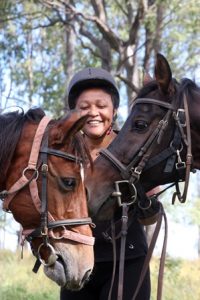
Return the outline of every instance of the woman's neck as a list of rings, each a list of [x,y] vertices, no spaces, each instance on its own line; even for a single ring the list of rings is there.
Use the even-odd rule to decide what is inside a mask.
[[[102,137],[98,138],[94,138],[94,139],[85,135],[84,137],[88,147],[93,160],[95,160],[98,155],[99,155],[99,151],[103,148],[107,148],[108,146],[116,136],[116,132],[115,134],[114,131],[111,131],[109,135],[106,135]]]

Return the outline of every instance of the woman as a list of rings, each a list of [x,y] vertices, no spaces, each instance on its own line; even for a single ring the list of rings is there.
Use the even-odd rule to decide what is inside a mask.
[[[93,160],[99,155],[99,150],[108,147],[117,134],[112,129],[119,104],[119,95],[117,87],[113,78],[110,73],[100,68],[87,68],[75,74],[70,83],[68,91],[68,101],[70,109],[79,109],[88,114],[89,116],[87,121],[83,128],[84,139],[87,144]],[[61,300],[107,300],[109,293],[112,278],[113,258],[113,253],[112,244],[110,241],[110,221],[103,221],[101,222],[96,222],[96,227],[93,233],[96,239],[94,250],[95,256],[95,265],[93,273],[90,280],[82,290],[73,292],[65,289],[61,289]],[[147,244],[143,228],[139,223],[136,218],[133,218],[127,234],[125,259],[124,278],[123,300],[131,300],[137,285],[143,264],[147,251]],[[150,278],[148,271],[136,300],[150,300]],[[112,299],[117,300],[118,276],[118,272],[117,270],[112,291]],[[120,238],[116,240],[117,254],[117,269],[118,265],[120,243]]]

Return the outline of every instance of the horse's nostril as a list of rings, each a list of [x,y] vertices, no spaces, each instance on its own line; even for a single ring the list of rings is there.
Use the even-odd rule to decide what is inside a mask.
[[[92,271],[92,269],[88,269],[90,270],[86,271],[82,279],[82,284],[84,284],[89,278]]]

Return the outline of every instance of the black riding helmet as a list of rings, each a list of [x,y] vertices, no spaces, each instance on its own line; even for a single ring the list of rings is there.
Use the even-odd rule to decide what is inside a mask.
[[[76,105],[76,102],[77,98],[84,89],[95,87],[101,87],[107,90],[114,97],[112,97],[114,108],[118,108],[119,104],[119,93],[114,79],[111,74],[107,71],[101,68],[94,68],[90,67],[82,70],[75,74],[71,80],[68,87],[68,101],[69,107],[70,109],[74,109]]]

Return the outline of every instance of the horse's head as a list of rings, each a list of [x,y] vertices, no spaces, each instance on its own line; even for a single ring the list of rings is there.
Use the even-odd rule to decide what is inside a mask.
[[[199,128],[199,123],[197,116],[194,123],[194,116],[198,114],[199,90],[189,79],[178,83],[172,77],[172,73],[168,62],[162,55],[158,54],[155,66],[155,80],[149,80],[140,91],[133,103],[133,107],[129,116],[118,135],[106,151],[103,150],[100,157],[95,161],[93,175],[89,176],[86,183],[89,197],[89,207],[93,215],[98,213],[99,217],[109,218],[118,204],[115,197],[109,197],[113,192],[115,188],[114,182],[124,179],[130,180],[134,183],[140,179],[142,185],[146,192],[159,185],[177,181],[184,178],[187,147],[189,143],[185,123],[186,122],[187,106],[183,103],[184,94],[187,102],[193,100],[196,108],[189,108],[189,114],[192,114],[192,123],[186,125],[191,128],[192,137],[196,136],[195,140],[197,145],[197,128]],[[189,99],[189,89],[192,94],[195,99]],[[192,158],[188,156],[188,165],[190,159]],[[194,85],[190,89],[189,85]],[[195,151],[197,156],[199,152]]]
[[[87,159],[87,151],[78,132],[83,125],[87,117],[81,117],[79,112],[72,112],[68,116],[57,121],[51,121],[36,110],[31,110],[24,115],[12,115],[2,116],[6,132],[6,123],[11,130],[4,134],[5,139],[3,148],[4,158],[1,154],[2,165],[6,166],[3,180],[0,187],[8,192],[1,193],[1,197],[5,197],[4,208],[11,211],[14,217],[22,226],[23,234],[31,244],[32,251],[43,265],[46,275],[59,285],[71,289],[80,289],[88,278],[93,268],[93,246],[94,242],[90,226],[92,221],[88,217],[87,202],[83,178],[84,173],[83,166]],[[6,151],[13,154],[8,158],[9,166],[5,162],[8,157],[5,157]],[[9,118],[14,123],[9,125]],[[18,134],[16,134],[17,125],[19,127]]]

